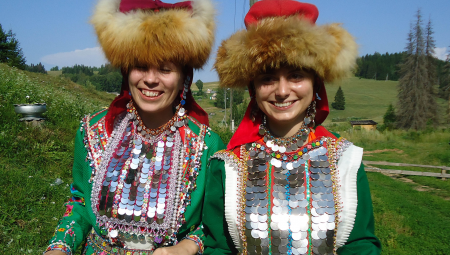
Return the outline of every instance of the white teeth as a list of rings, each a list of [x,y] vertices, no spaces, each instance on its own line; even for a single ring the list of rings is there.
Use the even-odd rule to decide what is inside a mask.
[[[286,107],[291,105],[292,103],[293,105],[293,101],[289,101],[291,102],[280,103],[276,103],[275,101],[274,105],[277,107]]]
[[[146,96],[151,97],[155,97],[159,95],[159,93],[157,92],[152,92],[145,90],[143,90],[142,93]]]

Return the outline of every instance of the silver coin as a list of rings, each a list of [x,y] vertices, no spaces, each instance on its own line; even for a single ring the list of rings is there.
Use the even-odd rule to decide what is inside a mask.
[[[298,254],[306,254],[308,251],[307,247],[301,247],[303,248],[299,248],[296,250],[300,253]]]
[[[336,226],[334,222],[328,223],[330,222],[325,223],[327,224],[327,230],[334,230]]]
[[[278,223],[278,228],[281,230],[288,230],[289,228],[289,224],[286,222],[282,222]]]
[[[272,230],[279,230],[278,225],[278,223],[276,222],[271,222],[270,225]]]
[[[318,237],[321,239],[326,239],[327,238],[326,234],[326,230],[324,231],[318,231]]]
[[[261,207],[267,207],[268,203],[268,200],[266,199],[262,200],[259,200],[260,201],[259,204]],[[255,202],[258,201],[258,200],[255,200]]]
[[[265,215],[258,215],[258,221],[261,222],[266,222],[268,218],[268,216],[264,214]]]
[[[282,212],[282,208],[278,206],[274,206],[272,209],[272,211],[276,214],[281,214]]]
[[[278,246],[278,251],[279,249],[280,253],[287,253],[288,249],[286,246],[280,246],[282,245]]]
[[[256,239],[257,238],[259,238],[259,230],[253,229],[251,232],[252,237]]]
[[[313,231],[312,230],[311,235],[312,238],[318,240],[316,239],[320,239],[320,237],[318,235],[318,231]]]
[[[269,225],[265,222],[259,222],[258,224],[258,228],[263,231],[267,230],[268,226]],[[264,238],[263,236],[262,238]]]
[[[291,208],[295,208],[299,206],[299,202],[297,201],[295,201],[289,200],[289,205]]]
[[[248,215],[250,215],[250,220],[253,222],[259,222],[258,215],[259,214],[252,214],[254,213]]]
[[[258,209],[258,213],[261,214],[266,214],[267,212],[267,208],[265,207],[259,207]]]
[[[298,201],[298,206],[302,208],[306,207],[308,205],[308,201],[306,200],[302,200]]]

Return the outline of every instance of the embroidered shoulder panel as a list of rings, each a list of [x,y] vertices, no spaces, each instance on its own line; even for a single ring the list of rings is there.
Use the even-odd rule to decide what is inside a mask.
[[[87,151],[87,159],[90,163],[91,171],[91,176],[90,183],[96,174],[96,170],[100,164],[101,159],[101,155],[105,149],[108,141],[108,135],[106,131],[105,120],[104,116],[98,121],[91,125],[90,122],[91,120],[100,114],[104,113],[107,110],[103,110],[91,115],[87,115],[83,118],[82,123],[82,132],[83,130],[85,135],[84,139],[84,143]]]

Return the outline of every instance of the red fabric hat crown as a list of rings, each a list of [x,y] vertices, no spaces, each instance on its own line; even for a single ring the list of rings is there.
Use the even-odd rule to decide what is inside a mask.
[[[246,27],[257,25],[262,20],[267,18],[284,16],[286,17],[298,15],[301,19],[310,21],[314,25],[319,15],[317,7],[311,4],[298,2],[291,0],[263,0],[255,3],[250,9],[245,18]],[[261,138],[259,132],[259,126],[262,121],[262,119],[259,113],[254,122],[251,120],[252,108],[256,104],[256,100],[253,98],[250,102],[246,112],[242,121],[232,138],[227,146],[227,150],[231,150],[240,145],[253,142]],[[323,80],[316,76],[315,84],[320,89],[316,92],[319,98],[314,97],[314,100],[317,99],[315,123],[317,125],[321,124],[325,120],[329,113],[329,109],[326,91]]]
[[[166,9],[183,8],[192,9],[191,1],[182,2],[173,4],[164,3],[159,0],[123,0],[120,2],[120,6],[119,8],[120,12],[124,13],[128,12],[132,10],[141,9],[150,9],[155,10],[162,9]]]
[[[316,6],[312,4],[307,3],[303,3],[292,0],[263,0],[255,3],[250,9],[246,16],[244,21],[247,29],[249,25],[255,25],[261,20],[265,18],[276,17],[289,16],[293,16],[297,15],[303,19],[308,20],[314,25],[318,17],[319,12]]]

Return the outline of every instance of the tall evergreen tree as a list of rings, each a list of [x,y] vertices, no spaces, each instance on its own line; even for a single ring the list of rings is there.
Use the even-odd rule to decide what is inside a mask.
[[[426,88],[424,88],[430,92],[427,93],[428,99],[427,97],[428,105],[427,103],[428,109],[428,115],[429,113],[428,119],[431,120],[434,125],[438,125],[438,117],[437,119],[438,111],[438,106],[436,103],[435,99],[437,96],[437,92],[435,86],[437,83],[437,71],[436,58],[434,57],[436,44],[433,36],[434,33],[431,21],[431,19],[427,22],[426,31],[426,46],[425,50],[426,58],[426,67],[428,75],[428,79],[426,83],[425,82]]]
[[[345,110],[345,99],[343,91],[341,88],[341,86],[339,86],[338,91],[336,93],[335,98],[335,102],[332,103],[332,107],[337,110]]]
[[[25,57],[23,55],[22,50],[18,41],[15,37],[15,34],[10,30],[7,32],[5,32],[0,24],[0,63],[6,63],[11,66],[24,70],[26,67]]]
[[[398,87],[397,123],[399,128],[406,129],[415,129],[417,130],[424,129],[428,120],[433,118],[431,109],[435,106],[430,105],[430,92],[428,83],[429,79],[427,70],[426,47],[426,43],[423,28],[422,16],[419,9],[416,16],[416,22],[412,27],[408,36],[407,55],[401,67],[401,76]]]

